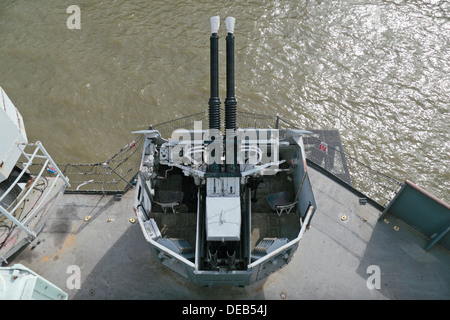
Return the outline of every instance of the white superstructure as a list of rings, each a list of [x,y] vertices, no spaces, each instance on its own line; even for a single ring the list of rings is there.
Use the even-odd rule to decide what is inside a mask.
[[[13,169],[28,141],[22,116],[16,108],[3,89],[0,86],[0,182],[6,180]]]

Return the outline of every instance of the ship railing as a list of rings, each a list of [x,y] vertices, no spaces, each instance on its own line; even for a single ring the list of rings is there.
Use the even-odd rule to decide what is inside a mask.
[[[40,141],[35,143],[20,143],[16,145],[21,151],[21,156],[16,165],[15,174],[11,173],[9,185],[0,197],[0,231],[5,231],[0,233],[0,251],[9,251],[1,253],[2,260],[5,260],[6,254],[11,255],[13,251],[22,246],[13,244],[21,242],[19,234],[20,230],[26,234],[23,238],[30,241],[36,237],[46,219],[49,207],[49,202],[52,202],[55,196],[54,190],[58,184],[57,192],[66,187],[70,187],[69,179],[65,176],[50,156]],[[50,185],[48,184],[50,180],[46,177],[52,177]],[[35,148],[32,152],[28,150]],[[60,186],[62,180],[64,184]]]
[[[139,168],[142,152],[142,148],[144,140],[144,136],[140,136],[123,147],[115,154],[111,158],[101,162],[95,163],[61,164],[59,166],[64,174],[68,176],[71,182],[71,187],[66,189],[65,193],[82,194],[104,194],[115,195],[120,199],[123,194],[129,189],[134,187],[134,181]]]
[[[20,200],[12,202],[15,204],[14,208],[10,205],[8,209],[0,205],[0,212],[29,235],[35,237],[36,235],[35,231],[31,230],[26,227],[27,223],[34,217],[33,214],[27,214],[25,219],[19,220],[13,215],[28,198],[35,188],[46,170],[55,174],[56,174],[56,179],[54,179],[51,186],[45,190],[44,194],[40,196],[40,200],[37,206],[32,208],[33,211],[38,211],[48,197],[50,193],[49,191],[53,189],[57,182],[57,178],[61,178],[67,186],[70,186],[69,180],[62,173],[40,142],[37,142],[33,144],[19,144],[26,147],[21,150],[22,150],[22,154],[27,160],[22,170],[14,181],[0,198],[0,202],[9,195],[12,190],[19,184],[19,182],[25,174],[33,166],[39,165],[41,169],[30,181],[32,185],[28,185],[25,194],[20,195]],[[25,152],[26,148],[33,145],[35,148],[33,153],[29,153]],[[37,159],[43,159],[44,163],[37,164],[32,162]],[[41,154],[37,154],[40,150]]]

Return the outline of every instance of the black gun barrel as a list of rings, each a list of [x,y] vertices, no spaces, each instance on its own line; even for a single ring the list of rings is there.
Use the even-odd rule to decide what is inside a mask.
[[[220,104],[221,104],[219,96],[219,62],[218,55],[219,39],[218,35],[219,21],[220,21],[218,16],[214,16],[216,17],[211,17],[211,25],[210,48],[210,79],[211,93],[209,101],[209,129],[215,129],[220,130]]]
[[[237,161],[237,150],[236,131],[237,127],[236,122],[236,110],[237,102],[235,96],[235,76],[234,43],[235,38],[234,35],[234,30],[235,18],[229,16],[226,20],[227,35],[226,40],[226,79],[227,77],[226,86],[227,92],[225,102],[225,133],[227,141],[229,140],[232,143],[227,143],[228,147],[232,146],[233,150],[226,150],[227,158],[228,162],[226,166],[226,171],[232,173],[236,173],[237,167],[236,165]]]
[[[234,25],[235,19],[232,17],[228,17],[226,20],[227,31],[226,44],[226,75],[227,79],[226,86],[227,93],[225,101],[225,129],[229,129],[236,130],[236,110],[237,102],[235,96],[235,74],[234,51]]]

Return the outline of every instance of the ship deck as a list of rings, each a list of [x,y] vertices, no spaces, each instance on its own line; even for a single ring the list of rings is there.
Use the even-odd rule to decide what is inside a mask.
[[[320,299],[450,299],[450,254],[444,247],[436,245],[428,251],[423,250],[430,239],[395,216],[387,215],[380,221],[381,210],[369,202],[361,201],[358,193],[312,167],[308,167],[318,208],[313,217],[310,229],[306,231],[292,260],[287,266],[262,281],[243,288],[231,287],[199,287],[162,266],[154,256],[142,234],[133,212],[134,190],[127,191],[120,201],[112,195],[90,195],[64,194],[53,207],[54,211],[43,230],[32,244],[27,246],[10,264],[21,263],[67,292],[70,299],[159,299],[226,300],[259,299],[275,300]],[[68,288],[67,283],[76,284],[70,268],[73,264],[80,268],[80,288]],[[379,270],[379,288],[370,289],[368,284]]]

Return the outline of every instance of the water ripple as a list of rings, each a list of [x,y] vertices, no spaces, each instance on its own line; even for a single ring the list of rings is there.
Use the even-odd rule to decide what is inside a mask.
[[[209,17],[215,15],[236,17],[236,92],[239,108],[247,111],[281,115],[301,126],[312,128],[336,128],[340,130],[347,152],[357,159],[398,179],[410,179],[449,201],[450,175],[449,171],[450,145],[449,127],[450,75],[450,5],[448,1],[355,0],[351,1],[312,0],[308,1],[235,1],[232,6],[228,1],[188,1],[173,3],[165,1],[79,1],[82,14],[82,30],[69,30],[64,26],[67,18],[65,3],[46,0],[36,2],[7,0],[0,3],[0,69],[3,86],[24,116],[29,137],[46,141],[51,153],[60,161],[80,162],[101,161],[130,140],[132,131],[155,123],[207,109],[209,90]],[[225,32],[220,33],[220,94],[225,96]]]

